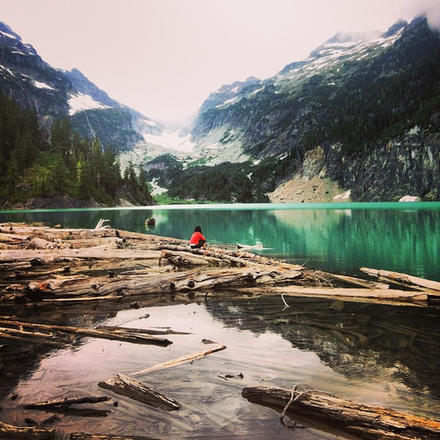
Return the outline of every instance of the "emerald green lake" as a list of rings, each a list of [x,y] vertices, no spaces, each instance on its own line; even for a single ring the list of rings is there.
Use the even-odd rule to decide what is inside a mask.
[[[76,228],[94,228],[100,218],[108,219],[111,227],[188,240],[196,224],[200,224],[209,244],[226,244],[263,245],[262,254],[305,265],[310,268],[357,275],[359,266],[396,271],[435,280],[440,280],[439,258],[440,254],[440,203],[402,203],[291,204],[205,205],[184,205],[107,209],[26,211],[0,212],[0,221],[32,222],[41,221]],[[156,219],[155,229],[146,229],[144,220],[151,217]]]

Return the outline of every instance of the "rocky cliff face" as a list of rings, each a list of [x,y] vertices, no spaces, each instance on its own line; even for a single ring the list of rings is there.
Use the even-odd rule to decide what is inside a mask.
[[[437,138],[423,139],[422,134],[413,134],[400,138],[393,139],[383,146],[379,146],[365,154],[352,156],[342,163],[344,156],[340,156],[341,161],[336,175],[341,175],[340,180],[346,188],[350,188],[353,199],[361,201],[382,201],[387,200],[396,201],[407,195],[417,196],[423,200],[432,201],[440,201],[440,143]]]

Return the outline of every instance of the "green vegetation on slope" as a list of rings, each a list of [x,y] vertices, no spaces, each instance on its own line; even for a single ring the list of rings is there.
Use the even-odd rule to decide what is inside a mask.
[[[119,196],[130,197],[134,202],[145,204],[154,202],[148,192],[145,178],[142,174],[137,177],[132,166],[127,169],[123,178],[114,150],[109,147],[103,147],[99,141],[82,138],[72,129],[67,119],[55,120],[51,128],[46,130],[40,126],[37,115],[33,110],[23,110],[15,101],[0,93],[0,197],[2,206],[11,206],[17,203],[24,203],[30,198],[47,198],[59,195],[67,195],[75,199],[83,200],[90,199],[106,205],[113,205]]]

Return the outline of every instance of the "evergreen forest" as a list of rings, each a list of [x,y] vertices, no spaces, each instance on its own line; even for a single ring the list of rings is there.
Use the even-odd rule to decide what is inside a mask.
[[[35,110],[22,108],[19,104],[0,92],[0,207],[10,208],[18,204],[24,204],[31,198],[50,198],[62,195],[74,199],[91,202],[96,205],[110,206],[115,204],[119,198],[124,198],[135,204],[152,204],[154,200],[149,193],[143,171],[138,175],[133,165],[129,165],[122,176],[115,149],[110,146],[103,146],[99,140],[82,137],[73,130],[68,119],[45,120],[41,123]]]

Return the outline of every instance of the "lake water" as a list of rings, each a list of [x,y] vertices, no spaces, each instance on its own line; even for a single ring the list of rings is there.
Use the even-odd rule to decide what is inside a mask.
[[[0,222],[11,221],[42,221],[74,228],[94,228],[101,218],[108,219],[111,227],[183,239],[189,239],[195,226],[200,224],[209,244],[226,244],[263,245],[262,255],[276,257],[295,263],[304,264],[310,268],[357,275],[359,267],[391,270],[440,281],[440,203],[401,203],[292,204],[204,205],[186,205],[108,209],[44,211],[22,211],[0,212]],[[146,229],[145,218],[156,218],[156,228]]]
[[[71,432],[163,438],[216,438],[291,439],[301,440],[339,438],[330,433],[311,428],[290,430],[281,425],[276,411],[249,402],[240,395],[246,386],[275,386],[290,389],[295,385],[304,384],[357,402],[388,407],[403,412],[439,420],[440,413],[440,307],[392,306],[323,299],[286,297],[288,309],[279,297],[235,297],[232,292],[212,292],[205,299],[149,297],[140,298],[141,308],[133,309],[130,300],[109,304],[99,303],[53,305],[0,303],[0,315],[15,315],[19,319],[66,325],[93,326],[100,324],[152,329],[169,328],[186,334],[167,336],[173,343],[167,348],[85,338],[66,348],[26,348],[17,343],[0,340],[0,421],[23,426],[27,417],[41,423],[55,413],[23,409],[25,403],[85,395],[110,395],[112,400],[86,409],[79,406],[63,411],[52,425],[66,440]],[[354,274],[360,266],[396,270],[440,280],[438,267],[440,204],[395,204],[292,205],[220,205],[93,210],[0,212],[0,221],[41,221],[73,227],[93,228],[102,217],[116,228],[187,239],[196,224],[201,225],[210,244],[263,244],[262,253],[320,269]],[[209,349],[207,340],[226,345],[226,349],[197,361],[139,376],[138,380],[182,404],[180,411],[168,412],[150,407],[99,388],[98,383],[112,378],[118,373],[129,374],[181,356]],[[155,230],[145,229],[145,218],[156,218]]]

